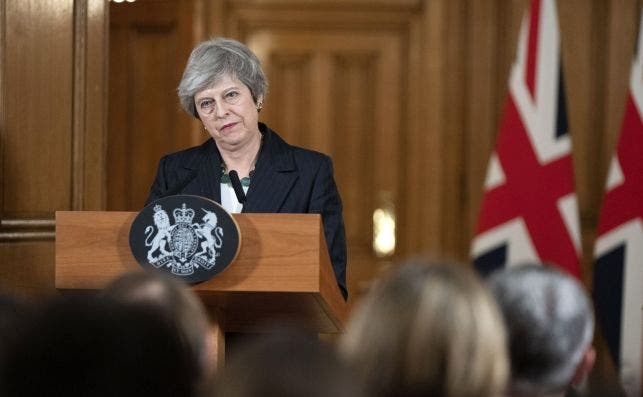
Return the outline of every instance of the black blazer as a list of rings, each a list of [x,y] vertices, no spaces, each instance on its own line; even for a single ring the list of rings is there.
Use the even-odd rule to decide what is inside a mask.
[[[346,277],[346,244],[341,199],[333,177],[332,163],[330,157],[320,153],[289,145],[263,123],[259,123],[259,128],[263,136],[263,145],[256,164],[242,212],[247,213],[318,213],[322,215],[325,236],[336,278],[343,296],[347,298]],[[201,145],[167,155],[160,160],[155,181],[152,186],[146,205],[158,198],[176,194],[188,194],[202,196],[221,203],[220,181],[222,160],[214,140],[210,139]]]

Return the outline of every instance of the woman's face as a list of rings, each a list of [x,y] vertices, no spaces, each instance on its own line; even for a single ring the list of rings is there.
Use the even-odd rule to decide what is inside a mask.
[[[239,80],[227,75],[222,78],[212,87],[197,93],[194,98],[197,111],[204,126],[220,148],[224,150],[233,151],[240,149],[257,137],[260,133],[258,129],[258,111],[249,88]]]

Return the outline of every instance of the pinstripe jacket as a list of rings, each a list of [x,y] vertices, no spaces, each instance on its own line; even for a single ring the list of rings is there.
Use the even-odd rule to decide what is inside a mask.
[[[332,163],[330,157],[320,153],[289,145],[280,137],[263,123],[259,123],[259,128],[263,136],[263,145],[256,164],[242,212],[247,213],[318,213],[322,215],[326,241],[337,281],[343,296],[347,298],[346,277],[346,263],[347,259],[345,233],[342,212],[342,202],[333,177]],[[177,194],[186,194],[197,195],[221,202],[220,177],[222,160],[214,140],[210,139],[201,145],[164,156],[160,161],[155,179],[146,203],[162,197]]]

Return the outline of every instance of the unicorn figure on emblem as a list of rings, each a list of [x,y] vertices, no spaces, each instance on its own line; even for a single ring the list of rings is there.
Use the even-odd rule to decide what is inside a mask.
[[[200,256],[204,255],[209,258],[208,262],[214,262],[217,255],[215,248],[221,248],[222,245],[223,229],[217,226],[217,217],[215,213],[201,208],[206,213],[202,219],[205,222],[194,229],[199,237],[202,237],[206,240],[201,243],[201,250],[195,256]]]

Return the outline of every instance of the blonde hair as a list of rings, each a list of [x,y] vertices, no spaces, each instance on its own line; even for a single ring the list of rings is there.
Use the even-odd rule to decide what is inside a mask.
[[[381,282],[356,308],[340,343],[340,350],[349,362],[353,364],[373,395],[437,395],[447,397],[481,397],[501,395],[505,389],[509,370],[503,321],[493,298],[471,269],[456,263],[430,263],[418,261],[402,266],[389,278]]]

